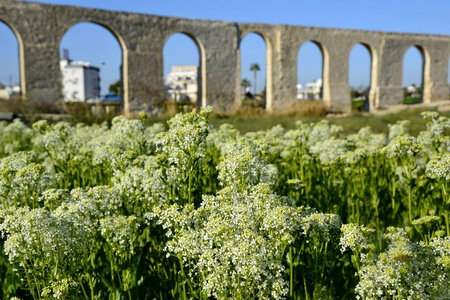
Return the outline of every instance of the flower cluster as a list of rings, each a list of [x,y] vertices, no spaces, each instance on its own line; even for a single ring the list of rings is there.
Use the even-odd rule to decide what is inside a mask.
[[[138,230],[139,224],[136,216],[129,216],[127,217],[120,215],[119,216],[109,217],[100,220],[100,228],[101,234],[105,239],[109,246],[111,247],[113,255],[120,257],[126,257],[133,256],[134,252],[136,237]]]
[[[206,174],[210,173],[213,166],[209,165],[210,160],[207,157],[207,136],[212,129],[208,119],[211,112],[211,108],[202,109],[198,114],[195,110],[190,113],[177,115],[168,122],[169,126],[168,131],[157,134],[155,139],[158,165],[163,169],[162,179],[167,185],[170,192],[168,196],[169,201],[177,203],[194,203],[198,204],[201,200],[201,196],[204,190],[208,190],[208,184],[201,180]]]
[[[417,138],[409,136],[397,136],[391,140],[387,146],[383,149],[386,153],[389,158],[394,158],[413,157],[419,153],[422,147],[422,143]]]
[[[51,282],[51,284],[43,289],[41,295],[45,299],[67,299],[76,294],[76,292],[78,285],[75,281],[70,279],[64,278],[64,279],[56,281]]]
[[[427,163],[426,168],[426,175],[431,178],[441,180],[449,181],[450,179],[450,157],[449,153],[444,155],[440,156],[434,158]]]
[[[31,128],[16,120],[10,124],[0,122],[0,298],[66,299],[71,298],[102,299],[179,298],[208,299],[343,299],[356,292],[356,297],[368,299],[448,299],[450,266],[450,231],[449,200],[450,158],[449,119],[432,112],[423,113],[428,127],[416,136],[409,135],[409,121],[403,121],[389,127],[389,134],[376,134],[367,126],[348,136],[330,120],[311,124],[298,122],[294,129],[288,130],[279,125],[268,130],[242,134],[231,125],[223,125],[215,131],[209,122],[210,108],[175,116],[168,123],[168,130],[161,124],[145,126],[146,113],[140,113],[141,121],[117,117],[109,124],[96,125],[38,122]]]
[[[4,219],[0,226],[0,232],[5,239],[4,250],[8,256],[11,263],[20,266],[28,277],[29,272],[34,278],[27,283],[31,285],[40,284],[34,280],[46,280],[50,273],[52,279],[64,277],[81,267],[81,263],[89,246],[89,241],[87,234],[82,227],[76,226],[68,219],[63,216],[50,212],[44,208],[31,209],[27,207],[17,208],[2,211],[0,219]]]
[[[223,145],[224,153],[222,160],[217,167],[219,171],[218,178],[223,187],[232,187],[240,191],[249,189],[260,183],[265,183],[273,186],[277,177],[277,170],[274,166],[267,163],[262,157],[261,152],[264,151],[265,145],[254,141],[243,138],[236,141]]]
[[[368,228],[364,226],[359,226],[353,223],[349,224],[343,224],[341,227],[342,236],[340,238],[341,252],[343,252],[349,249],[356,253],[361,253],[365,249],[369,249],[369,250],[373,248],[373,246],[370,242],[370,235],[376,230]]]
[[[170,228],[171,239],[167,245],[167,251],[181,257],[186,267],[190,269],[190,275],[202,278],[200,284],[205,295],[220,299],[237,298],[281,299],[287,292],[287,284],[282,275],[284,270],[282,259],[285,247],[293,241],[293,228],[295,228],[295,211],[286,199],[277,196],[271,193],[267,185],[262,184],[255,186],[251,193],[239,193],[230,187],[222,189],[217,196],[205,196],[200,208],[196,210],[190,209],[182,211],[172,209],[170,214],[162,211],[158,217],[165,228]]]
[[[24,206],[36,207],[38,206],[37,202],[42,193],[48,189],[53,188],[57,186],[57,177],[43,166],[34,162],[30,153],[24,152],[19,152],[1,159],[0,160],[0,209],[4,208]]]
[[[316,212],[302,218],[301,226],[302,234],[306,236],[307,239],[316,239],[330,243],[332,242],[336,242],[340,235],[340,231],[342,224],[342,222],[338,216],[334,214],[330,214],[316,213]]]
[[[20,151],[26,151],[30,149],[30,144],[33,133],[32,129],[31,129],[20,121],[19,119],[15,119],[13,122],[7,125],[5,122],[0,122],[0,158],[6,156],[13,154]]]
[[[450,295],[450,282],[448,279],[450,252],[450,238],[435,237],[430,244],[412,242],[404,229],[390,227],[386,236],[389,242],[388,248],[377,256],[363,261],[363,266],[360,271],[361,279],[356,288],[358,296],[365,299],[385,299],[389,298],[406,299],[447,299]]]
[[[388,137],[389,141],[392,141],[394,138],[404,136],[409,136],[409,133],[410,121],[406,120],[401,120],[403,121],[397,121],[397,123],[388,125],[389,129],[389,133]]]

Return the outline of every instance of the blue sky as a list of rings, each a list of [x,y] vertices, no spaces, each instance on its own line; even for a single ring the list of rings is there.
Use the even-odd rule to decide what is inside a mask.
[[[53,4],[70,5],[169,16],[242,22],[254,22],[274,24],[282,24],[402,32],[450,35],[450,0],[373,0],[369,1],[353,0],[258,0],[173,0],[155,1],[129,0],[125,1],[111,0],[46,0],[41,2]],[[106,93],[108,85],[118,79],[121,52],[117,42],[105,29],[89,24],[79,24],[70,29],[61,42],[62,48],[69,48],[72,59],[88,61],[101,68],[102,93]],[[9,29],[0,22],[0,82],[8,83],[10,74],[14,83],[19,82],[17,51],[17,43]],[[265,85],[265,44],[259,36],[248,35],[242,42],[242,77],[247,78],[253,83],[253,73],[248,70],[251,63],[257,62],[261,67],[258,77],[257,87],[260,91]],[[165,65],[165,74],[173,64],[198,64],[198,51],[192,41],[180,33],[168,40],[164,49]],[[321,54],[313,44],[301,48],[299,52],[299,63],[298,82],[303,84],[321,77]],[[350,86],[368,85],[369,77],[369,55],[363,47],[356,47],[351,54],[349,80]],[[413,49],[405,55],[404,65],[405,73],[403,81],[405,85],[412,83],[420,84],[420,73],[421,65],[419,53]],[[86,38],[89,42],[79,43]]]

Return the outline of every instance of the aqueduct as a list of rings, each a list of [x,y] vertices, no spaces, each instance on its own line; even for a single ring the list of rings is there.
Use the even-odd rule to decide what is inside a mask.
[[[116,37],[122,48],[122,64],[125,112],[148,108],[163,98],[164,91],[163,74],[163,49],[165,41],[174,33],[184,33],[193,39],[199,48],[202,92],[202,105],[210,105],[217,109],[227,110],[240,103],[241,80],[240,75],[240,43],[247,33],[257,33],[264,39],[267,48],[266,101],[268,110],[281,107],[296,98],[297,54],[304,42],[311,41],[318,45],[323,54],[323,99],[335,111],[347,111],[351,104],[348,80],[348,63],[350,50],[357,44],[362,44],[369,50],[371,57],[371,78],[370,99],[371,107],[383,107],[399,103],[403,100],[402,71],[403,56],[411,46],[415,46],[423,55],[423,101],[427,103],[449,98],[448,67],[450,52],[450,36],[366,31],[280,25],[252,24],[177,18],[35,3],[2,0],[0,4],[0,20],[10,27],[18,38],[22,92],[24,97],[38,101],[58,100],[61,96],[59,57],[59,48],[62,37],[72,26],[81,22],[91,22],[105,27]]]

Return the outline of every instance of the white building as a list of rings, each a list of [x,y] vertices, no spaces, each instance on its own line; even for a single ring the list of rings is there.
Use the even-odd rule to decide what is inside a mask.
[[[9,99],[10,97],[10,90],[7,88],[0,88],[0,99],[5,100]]]
[[[87,62],[79,61],[72,61],[69,59],[63,59],[59,61],[62,74],[62,83],[64,100],[68,102],[70,101],[83,102],[90,99],[98,99],[100,96],[100,83],[99,68],[92,66]]]
[[[198,84],[197,80],[198,68],[197,66],[172,66],[171,72],[167,75],[165,87],[166,93],[167,98],[173,100],[177,102],[181,100],[189,100],[193,103],[197,103],[198,93]]]
[[[316,100],[321,98],[322,84],[322,79],[318,79],[314,82],[311,82],[306,84],[306,88],[304,91],[301,84],[297,84],[297,99],[300,100]]]
[[[12,97],[20,95],[21,90],[20,87],[21,86],[5,87],[0,84],[0,99],[5,100],[7,100],[11,98]]]
[[[407,87],[407,92],[411,94],[416,93],[417,91],[417,87],[415,85],[411,85]]]
[[[302,84],[297,84],[296,89],[297,87],[297,100],[301,100],[305,99],[305,95]]]

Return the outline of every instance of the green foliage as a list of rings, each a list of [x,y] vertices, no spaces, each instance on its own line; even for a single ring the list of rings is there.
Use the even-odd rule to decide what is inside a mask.
[[[109,92],[111,92],[115,94],[116,95],[121,95],[121,84],[122,84],[120,80],[117,80],[117,81],[110,85],[109,88]]]
[[[260,71],[260,67],[259,64],[255,63],[252,63],[250,67],[250,71],[253,71],[254,75],[254,95],[256,95],[257,91],[257,72]]]
[[[365,100],[352,100],[352,105],[351,103],[352,109],[357,109],[355,110],[362,109],[364,106]]]
[[[343,127],[326,120],[314,123],[297,122],[290,130],[278,125],[264,131],[243,133],[227,123],[215,129],[209,121],[211,109],[176,115],[168,123],[168,130],[161,123],[145,127],[146,115],[140,114],[141,120],[129,120],[123,117],[114,118],[110,127],[106,124],[89,126],[39,121],[30,128],[18,121],[0,126],[0,299],[49,299],[355,299],[449,299],[450,251],[449,195],[450,159],[449,119],[434,112],[423,112],[426,128],[413,136],[410,132],[414,122],[399,121],[389,126],[385,133],[376,133],[368,126],[345,136]]]
[[[422,102],[422,99],[419,97],[405,97],[405,100],[404,98],[403,104],[417,104]]]
[[[292,129],[296,128],[295,123],[300,120],[305,123],[316,123],[323,119],[327,114],[327,109],[321,101],[313,100],[301,102],[293,102],[281,111],[270,115],[260,109],[241,113],[227,117],[213,115],[210,121],[214,128],[218,127],[223,124],[231,124],[242,133],[267,130],[277,125],[281,125],[286,129]],[[387,134],[389,131],[388,124],[392,124],[402,120],[411,120],[410,134],[417,135],[426,129],[427,121],[420,114],[425,110],[412,107],[398,113],[376,114],[355,114],[347,117],[331,118],[327,118],[331,124],[342,126],[344,135],[357,133],[361,128],[361,126],[370,126],[374,133],[383,133]],[[166,119],[153,118],[152,122],[159,122],[166,121]],[[441,112],[442,116],[450,117],[450,112]]]
[[[244,92],[245,92],[247,88],[251,86],[251,83],[248,79],[244,78],[243,78],[241,82],[241,86],[244,88]]]

